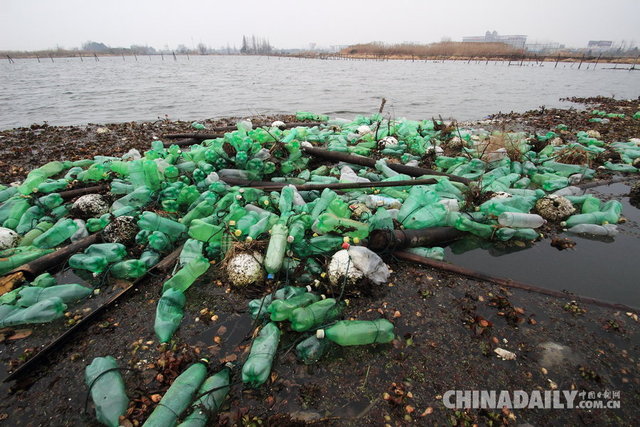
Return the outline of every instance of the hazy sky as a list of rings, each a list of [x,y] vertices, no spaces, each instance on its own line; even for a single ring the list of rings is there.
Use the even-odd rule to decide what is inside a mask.
[[[624,40],[640,45],[640,0],[451,0],[447,1],[391,0],[322,0],[316,1],[294,0],[239,0],[235,1],[175,0],[0,0],[0,50],[30,50],[60,47],[68,48],[77,47],[87,40],[102,42],[113,47],[128,47],[132,44],[145,44],[158,48],[175,48],[179,43],[191,47],[201,42],[215,48],[228,45],[240,47],[243,34],[267,37],[276,48],[308,48],[311,42],[319,46],[342,45],[369,41],[400,42],[434,42],[448,36],[455,41],[469,35],[483,35],[486,30],[495,30],[502,34],[526,34],[529,42],[556,41],[571,47],[586,47],[587,40],[613,40],[616,44]]]

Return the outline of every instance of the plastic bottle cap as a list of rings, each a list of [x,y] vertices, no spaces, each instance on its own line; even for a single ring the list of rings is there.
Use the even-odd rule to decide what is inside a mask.
[[[343,237],[343,242],[348,243],[350,242],[350,238],[348,236],[344,236],[346,237]]]
[[[250,236],[247,236],[245,240],[247,242],[252,242],[253,240],[254,239]]]
[[[241,200],[242,199],[242,195],[238,195],[240,194],[236,195],[235,197],[237,200]]]
[[[320,296],[322,300],[325,300],[327,298],[326,295],[322,294]]]
[[[293,236],[289,235],[287,238],[287,242],[289,243],[293,243],[295,239],[294,238]]]
[[[270,273],[267,275],[267,279],[274,279],[274,274],[272,273]]]
[[[236,221],[234,220],[230,220],[229,222],[229,226],[234,226],[236,225]]]
[[[316,338],[319,339],[324,339],[325,335],[325,333],[324,329],[318,329],[316,332]]]
[[[360,243],[360,239],[356,237],[353,239],[353,243],[356,244]]]
[[[234,231],[234,235],[236,236],[240,236],[242,233],[243,232],[239,229],[237,229]]]
[[[311,292],[312,291],[312,287],[309,285],[308,284],[305,288],[307,289],[307,292]]]
[[[350,245],[349,243],[345,242],[340,246],[344,249],[349,249]]]

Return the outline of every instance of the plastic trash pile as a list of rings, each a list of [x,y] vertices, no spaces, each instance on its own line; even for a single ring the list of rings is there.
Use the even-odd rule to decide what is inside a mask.
[[[185,291],[214,263],[224,260],[230,279],[237,286],[247,286],[263,279],[290,275],[303,284],[311,283],[326,270],[326,258],[335,255],[329,275],[337,280],[343,242],[360,245],[373,229],[420,229],[442,226],[454,227],[487,240],[534,240],[545,221],[563,221],[572,232],[613,235],[622,207],[616,200],[604,203],[570,185],[592,178],[597,171],[589,166],[606,150],[619,154],[620,162],[604,161],[601,167],[615,172],[635,172],[640,154],[640,139],[605,144],[596,132],[579,132],[567,139],[565,127],[545,135],[529,135],[525,133],[490,133],[480,129],[451,129],[436,121],[386,120],[379,114],[350,121],[298,112],[298,119],[325,120],[324,125],[283,130],[276,126],[253,129],[249,121],[239,122],[237,130],[182,150],[155,140],[143,155],[133,150],[121,158],[99,156],[75,162],[51,162],[30,172],[24,182],[0,188],[0,257],[0,272],[4,274],[69,243],[98,232],[104,240],[69,258],[69,267],[96,275],[105,274],[122,279],[141,278],[161,257],[184,243],[177,272],[164,285],[158,311],[158,330],[176,323]],[[305,146],[320,146],[332,151],[379,158],[374,169],[346,163],[326,164],[310,168],[311,156],[305,154]],[[391,163],[417,166],[429,157],[435,170],[471,180],[469,186],[440,175],[411,176],[393,171]],[[331,184],[341,182],[372,183],[368,189],[298,191],[295,186],[307,183]],[[74,200],[63,200],[60,190],[103,183],[109,193],[84,195]],[[286,184],[280,191],[266,191],[248,186],[229,185],[225,182],[238,179]],[[417,248],[412,251],[442,260],[442,248]],[[376,188],[376,182],[406,181],[406,186]],[[412,179],[432,178],[438,181],[431,185],[412,185]],[[485,201],[474,204],[473,191],[485,194]],[[350,276],[362,277],[357,265],[352,265]],[[443,155],[454,147],[458,155]],[[232,247],[236,254],[226,257]],[[163,342],[171,336],[164,331]]]
[[[70,257],[67,265],[79,274],[134,280],[141,277],[163,257],[182,245],[176,271],[163,285],[153,326],[161,342],[168,342],[181,323],[188,289],[214,265],[223,267],[233,287],[253,286],[268,279],[277,283],[322,286],[336,298],[325,298],[300,286],[285,286],[249,304],[254,317],[265,322],[242,369],[243,382],[256,386],[266,382],[282,329],[275,322],[286,322],[294,332],[315,332],[297,346],[302,361],[317,361],[331,341],[341,346],[391,341],[394,326],[387,321],[339,321],[343,308],[342,295],[352,284],[365,279],[373,286],[385,283],[390,273],[381,258],[364,246],[372,230],[420,230],[436,227],[452,227],[488,242],[513,240],[532,241],[541,237],[538,229],[548,222],[560,225],[575,233],[614,236],[622,207],[618,201],[604,202],[574,186],[595,176],[595,165],[612,172],[637,172],[640,160],[640,139],[605,144],[596,132],[579,132],[571,136],[562,125],[544,135],[453,128],[436,121],[388,120],[381,115],[345,120],[298,112],[297,119],[323,121],[323,125],[282,130],[278,124],[254,129],[249,121],[239,122],[235,131],[184,149],[155,140],[143,155],[134,149],[121,158],[98,156],[83,161],[54,161],[32,171],[22,183],[0,187],[0,273],[4,274],[89,235],[100,232],[101,241]],[[51,321],[62,316],[67,304],[90,295],[91,289],[78,285],[56,285],[50,276],[41,277],[0,297],[0,322],[2,326]],[[304,151],[308,146],[378,159],[373,167],[316,161]],[[335,183],[371,183],[366,188],[301,190],[295,187],[309,183],[328,185]],[[395,171],[392,165],[422,166],[425,162],[440,174],[413,176]],[[66,201],[61,192],[103,183],[105,190]],[[420,255],[442,260],[445,250],[439,247],[409,249]],[[116,393],[98,385],[115,372],[95,380],[87,371],[87,383],[95,382],[91,393]],[[260,189],[264,181],[283,186],[278,192]],[[413,185],[414,179],[433,178],[433,185]],[[621,161],[601,160],[603,154],[616,153]],[[382,182],[397,182],[398,186],[376,187]],[[452,178],[464,177],[468,184]]]

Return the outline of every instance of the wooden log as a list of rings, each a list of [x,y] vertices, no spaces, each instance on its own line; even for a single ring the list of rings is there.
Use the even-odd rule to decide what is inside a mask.
[[[304,152],[315,157],[322,158],[329,160],[354,164],[370,167],[375,167],[376,160],[366,157],[353,155],[341,152],[324,150],[317,148],[303,147]],[[468,184],[472,182],[469,179],[429,169],[404,165],[400,164],[390,163],[386,166],[397,172],[416,177],[424,175],[429,175],[446,176],[452,181]]]
[[[376,252],[383,252],[410,247],[427,246],[439,246],[458,239],[467,234],[452,227],[433,227],[423,229],[413,230],[373,230],[368,237],[367,247]]]
[[[432,179],[413,180],[403,181],[375,182],[339,183],[313,183],[298,185],[294,184],[259,181],[249,181],[232,178],[225,178],[221,180],[228,184],[261,189],[265,191],[277,191],[289,185],[293,185],[299,191],[323,190],[327,188],[335,190],[366,188],[377,188],[392,187],[435,184],[438,180]]]
[[[21,272],[30,279],[32,279],[52,268],[62,265],[70,256],[86,248],[91,245],[100,241],[100,238],[98,233],[88,236],[71,244],[34,260],[14,269],[6,274],[11,274]]]

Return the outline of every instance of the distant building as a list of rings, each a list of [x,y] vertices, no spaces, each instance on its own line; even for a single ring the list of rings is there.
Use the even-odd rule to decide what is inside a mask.
[[[479,36],[463,37],[463,42],[476,42],[481,43],[494,42],[504,43],[512,46],[519,49],[523,49],[525,47],[527,36],[525,35],[500,35],[495,31],[487,31],[485,36]]]
[[[612,48],[613,43],[612,41],[600,40],[590,40],[587,47],[588,49],[599,50],[607,50]]]
[[[565,45],[554,42],[547,43],[526,43],[525,47],[527,51],[537,53],[549,53],[564,49],[565,49]]]

